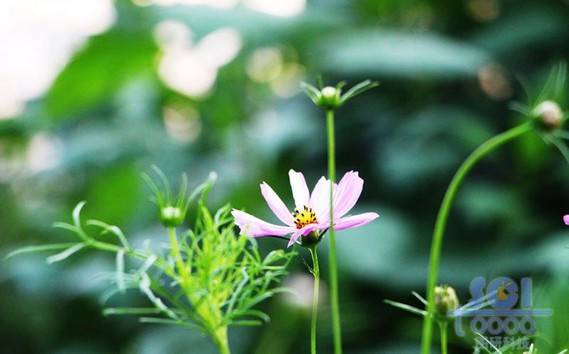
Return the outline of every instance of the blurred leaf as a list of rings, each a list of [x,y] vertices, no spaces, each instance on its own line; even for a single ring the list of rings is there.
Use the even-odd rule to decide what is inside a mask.
[[[409,78],[448,78],[458,76],[474,75],[482,65],[489,61],[489,57],[485,51],[481,49],[463,42],[457,42],[434,33],[414,33],[380,30],[371,31],[348,31],[342,34],[325,38],[322,45],[318,48],[316,60],[325,69],[341,75],[378,75],[397,76]]]
[[[539,135],[535,134],[527,134],[513,143],[516,147],[516,155],[520,161],[528,171],[533,170],[534,171],[544,167],[545,164],[552,155],[547,153],[548,149],[549,149],[547,145]]]
[[[116,29],[91,39],[85,48],[75,55],[73,59],[58,76],[47,95],[46,102],[48,112],[53,119],[69,118],[73,115],[87,110],[109,98],[116,90],[129,81],[150,72],[156,51],[152,38],[145,33],[127,32]]]
[[[134,206],[141,200],[140,195],[140,184],[139,171],[137,167],[133,165],[120,165],[111,169],[104,171],[96,177],[90,186],[86,199],[88,202],[88,207],[85,211],[90,215],[96,215],[96,217],[107,221],[112,224],[122,224],[139,209]]]
[[[568,33],[567,22],[567,17],[550,9],[546,9],[534,6],[530,6],[520,11],[516,11],[508,17],[500,18],[500,20],[488,26],[484,26],[480,32],[474,37],[474,43],[496,54],[503,55],[517,51],[527,51],[534,52],[536,48],[545,47],[549,44],[558,42],[563,44]]]
[[[482,182],[471,182],[464,185],[457,201],[457,205],[468,220],[473,225],[478,225],[487,223],[498,220],[505,220],[512,221],[525,215],[525,209],[524,200],[511,188],[500,185]]]
[[[460,163],[474,148],[482,143],[492,135],[492,131],[481,118],[467,111],[458,108],[441,106],[436,106],[425,109],[417,114],[415,118],[405,122],[399,132],[388,138],[388,142],[381,142],[377,147],[376,168],[390,186],[398,188],[401,193],[409,193],[413,191],[413,186],[428,183],[436,176],[442,176],[449,178]]]
[[[175,20],[185,22],[199,38],[213,31],[223,27],[230,27],[236,29],[247,41],[246,45],[251,42],[276,42],[296,32],[300,34],[308,32],[321,30],[336,25],[345,25],[345,17],[337,12],[327,11],[307,11],[297,16],[291,17],[284,17],[274,16],[252,10],[244,6],[231,9],[223,9],[206,6],[169,6],[157,8],[158,12],[157,20]]]
[[[545,268],[549,273],[557,277],[564,278],[569,271],[569,233],[565,231],[555,233],[541,242],[540,246],[535,247],[532,253],[536,261],[540,266]]]
[[[306,117],[307,113],[298,104],[289,104],[277,110],[269,110],[262,112],[252,120],[246,131],[248,139],[255,148],[256,152],[268,160],[273,160],[279,156],[286,148],[292,148],[295,152],[299,146],[303,146],[304,143],[322,135],[323,124],[323,120],[315,117]],[[300,149],[299,153],[306,153],[305,149]]]
[[[534,281],[534,297],[535,301],[534,308],[542,308],[552,309],[554,314],[550,317],[538,317],[536,326],[539,332],[536,342],[539,352],[548,353],[560,353],[561,351],[569,348],[569,317],[564,314],[569,313],[569,303],[567,299],[569,296],[569,284],[564,276],[552,280],[538,283]],[[569,250],[565,249],[566,253]]]
[[[339,264],[342,269],[351,273],[354,277],[381,283],[399,284],[409,281],[406,277],[412,273],[407,271],[399,272],[405,268],[406,256],[411,240],[411,230],[406,219],[395,210],[383,206],[369,207],[361,206],[361,210],[376,211],[380,214],[380,218],[369,224],[358,228],[338,232],[337,243]],[[327,247],[328,243],[324,240],[323,244]]]

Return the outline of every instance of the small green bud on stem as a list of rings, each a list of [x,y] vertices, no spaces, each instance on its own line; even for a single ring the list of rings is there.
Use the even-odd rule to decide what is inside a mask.
[[[345,85],[345,82],[338,83],[335,87],[331,86],[327,86],[321,89],[319,89],[307,83],[302,83],[301,87],[315,105],[327,111],[332,111],[339,107],[352,98],[370,89],[378,86],[379,83],[368,80],[366,80],[355,85],[344,93],[342,93],[342,89]]]
[[[543,102],[536,106],[533,113],[535,117],[540,123],[542,126],[548,130],[553,130],[559,128],[563,125],[564,119],[564,115],[560,107],[556,102],[547,100]]]
[[[341,89],[334,87],[328,86],[323,88],[320,92],[320,96],[318,105],[325,109],[334,109],[340,106],[342,102],[341,97]]]
[[[185,213],[181,208],[172,206],[167,206],[160,208],[160,220],[163,225],[167,227],[177,227],[181,225],[184,221],[185,217]]]
[[[449,312],[456,310],[458,308],[459,304],[458,298],[456,292],[452,287],[445,285],[441,286],[437,286],[435,289],[435,303],[437,315],[443,318],[449,318]]]

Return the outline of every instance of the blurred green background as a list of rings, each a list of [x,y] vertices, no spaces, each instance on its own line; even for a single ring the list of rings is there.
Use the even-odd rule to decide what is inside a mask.
[[[286,172],[291,168],[304,172],[311,186],[327,170],[323,114],[299,91],[300,80],[315,83],[320,73],[327,84],[346,79],[349,85],[368,78],[380,81],[382,86],[353,100],[337,113],[338,174],[357,169],[366,181],[358,209],[379,212],[382,218],[367,226],[338,235],[342,314],[346,353],[418,353],[421,320],[382,303],[387,298],[420,306],[409,292],[424,292],[432,226],[445,188],[460,161],[481,142],[522,119],[508,109],[510,101],[527,99],[521,81],[538,87],[554,64],[569,57],[569,0],[460,0],[129,0],[48,0],[3,0],[0,6],[0,239],[2,253],[24,245],[59,242],[71,236],[50,228],[53,221],[70,219],[70,211],[78,201],[87,200],[86,215],[120,225],[134,243],[161,242],[166,236],[159,227],[140,174],[156,164],[174,178],[187,171],[194,186],[214,170],[220,175],[210,203],[213,208],[228,202],[274,221],[257,188],[265,180],[287,201],[291,201]],[[475,276],[533,277],[536,302],[558,311],[554,317],[538,325],[547,353],[569,347],[567,300],[569,293],[569,236],[560,219],[569,209],[569,168],[557,151],[533,134],[504,148],[476,168],[460,192],[445,241],[440,280],[456,287],[463,303],[468,300],[468,284]],[[95,275],[114,269],[113,257],[84,251],[65,263],[48,266],[41,255],[17,257],[0,263],[0,353],[138,353],[143,354],[214,353],[208,339],[182,329],[138,324],[134,318],[105,318],[101,296],[109,286]],[[263,305],[273,319],[266,327],[232,329],[229,337],[235,353],[307,353],[310,279],[300,255],[286,283],[305,297],[278,297]],[[331,338],[327,300],[323,300],[319,339],[321,353],[330,353]],[[111,298],[107,304],[144,304],[144,297],[135,292]],[[451,353],[472,353],[471,343],[451,335]],[[261,240],[263,249],[286,246],[277,240]]]

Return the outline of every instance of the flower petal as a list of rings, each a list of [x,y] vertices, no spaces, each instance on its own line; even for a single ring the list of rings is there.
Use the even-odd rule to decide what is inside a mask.
[[[304,177],[302,173],[295,171],[291,169],[289,172],[289,177],[295,205],[297,209],[302,209],[306,205],[308,205],[309,199],[309,190]]]
[[[315,230],[319,228],[320,227],[316,224],[309,224],[298,230],[294,232],[290,238],[289,242],[287,246],[288,247],[292,246],[301,236],[304,236]]]
[[[343,216],[353,208],[360,196],[363,188],[364,181],[359,177],[358,172],[348,171],[343,177],[339,183],[335,196],[334,205],[334,212],[335,218],[339,218]]]
[[[269,207],[278,218],[285,224],[290,226],[294,225],[294,220],[292,215],[284,203],[274,191],[267,183],[263,182],[260,186],[261,192]]]
[[[569,214],[565,215],[564,214],[563,220],[566,226],[567,224],[569,227]]]
[[[309,205],[314,211],[316,215],[317,219],[320,223],[327,222],[330,218],[329,219],[330,193],[330,181],[324,177],[321,177],[318,181],[314,188],[310,197]]]
[[[284,236],[294,231],[293,227],[275,225],[262,220],[245,212],[233,209],[232,214],[235,219],[235,223],[240,229],[240,233],[251,237],[276,236]]]
[[[367,224],[380,216],[377,213],[371,212],[364,213],[355,215],[342,218],[335,223],[334,229],[337,231],[352,228],[358,227]]]

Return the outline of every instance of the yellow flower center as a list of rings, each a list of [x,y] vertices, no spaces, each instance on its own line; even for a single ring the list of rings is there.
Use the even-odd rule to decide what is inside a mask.
[[[317,223],[316,215],[312,209],[306,206],[301,210],[297,209],[293,212],[294,222],[298,230],[305,226],[310,224],[314,224]]]

